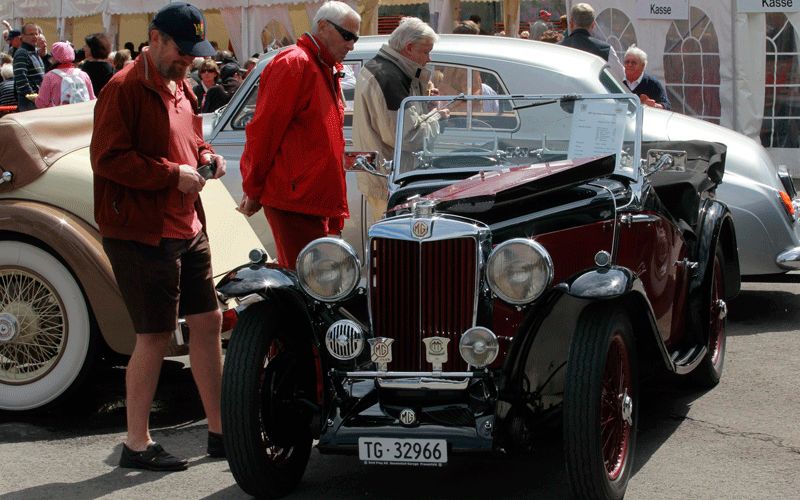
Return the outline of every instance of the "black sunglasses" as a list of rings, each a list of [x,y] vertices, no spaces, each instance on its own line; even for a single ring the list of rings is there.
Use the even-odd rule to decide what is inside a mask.
[[[212,69],[204,69],[199,71],[201,74],[204,73],[216,73],[218,72]]]
[[[360,37],[351,32],[328,20],[325,20],[335,28],[346,42],[352,41],[357,42]]]

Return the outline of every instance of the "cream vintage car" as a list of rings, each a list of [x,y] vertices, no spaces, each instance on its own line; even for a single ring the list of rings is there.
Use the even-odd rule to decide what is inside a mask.
[[[0,289],[0,411],[19,411],[42,410],[57,405],[75,391],[87,377],[97,359],[108,351],[124,355],[131,354],[135,340],[135,334],[101,243],[93,212],[93,176],[89,156],[93,120],[94,102],[6,115],[0,121]],[[244,250],[262,246],[244,217],[235,210],[236,203],[220,181],[209,181],[202,192],[215,272],[221,274],[239,264]],[[185,348],[175,345],[170,354],[182,354]]]

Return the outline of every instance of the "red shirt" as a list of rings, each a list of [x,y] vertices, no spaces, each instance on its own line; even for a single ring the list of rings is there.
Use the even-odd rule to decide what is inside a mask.
[[[176,85],[175,94],[170,90],[156,70],[152,60],[148,57],[148,62],[154,75],[153,81],[167,109],[169,120],[169,142],[168,157],[176,162],[197,167],[199,162],[199,158],[196,140],[197,135],[202,136],[202,118],[194,113],[191,102],[185,94],[181,85]],[[167,192],[167,204],[164,216],[163,238],[191,239],[201,230],[202,226],[193,205],[198,197],[198,194],[184,194],[172,185]]]

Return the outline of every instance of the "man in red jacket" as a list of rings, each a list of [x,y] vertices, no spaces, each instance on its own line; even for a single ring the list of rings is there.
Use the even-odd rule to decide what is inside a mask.
[[[343,133],[344,111],[339,81],[343,68],[341,63],[358,38],[361,17],[344,2],[330,1],[322,6],[312,22],[312,34],[307,33],[299,39],[296,46],[278,54],[261,73],[254,119],[246,126],[246,144],[240,164],[244,195],[238,209],[249,217],[263,207],[277,247],[277,261],[284,266],[294,270],[297,257],[302,248],[314,239],[341,232],[345,218],[349,216],[346,195],[345,175],[342,163],[345,143]]]
[[[216,54],[205,36],[205,18],[198,8],[178,1],[159,10],[150,25],[150,44],[135,61],[113,76],[97,99],[90,155],[94,174],[95,214],[104,247],[136,331],[136,343],[126,371],[126,398],[127,434],[120,460],[121,467],[166,471],[187,469],[187,461],[174,457],[151,439],[147,423],[162,363],[180,315],[184,317],[191,333],[190,356],[192,371],[208,420],[208,454],[214,457],[224,457],[220,413],[222,356],[220,336],[221,314],[215,294],[208,241],[205,234],[205,220],[199,195],[206,182],[197,167],[212,162],[217,166],[213,178],[224,176],[226,163],[204,140],[195,95],[185,76],[195,57]]]

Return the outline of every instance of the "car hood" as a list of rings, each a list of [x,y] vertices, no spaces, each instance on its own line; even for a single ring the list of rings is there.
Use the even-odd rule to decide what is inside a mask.
[[[615,168],[615,154],[610,156],[575,159],[519,166],[506,169],[482,172],[429,194],[421,198],[433,201],[438,209],[464,213],[475,213],[487,211],[493,206],[497,195],[516,189],[523,188],[530,194],[538,195],[558,189],[576,185],[612,174]],[[419,198],[395,207],[392,211],[410,208]]]

